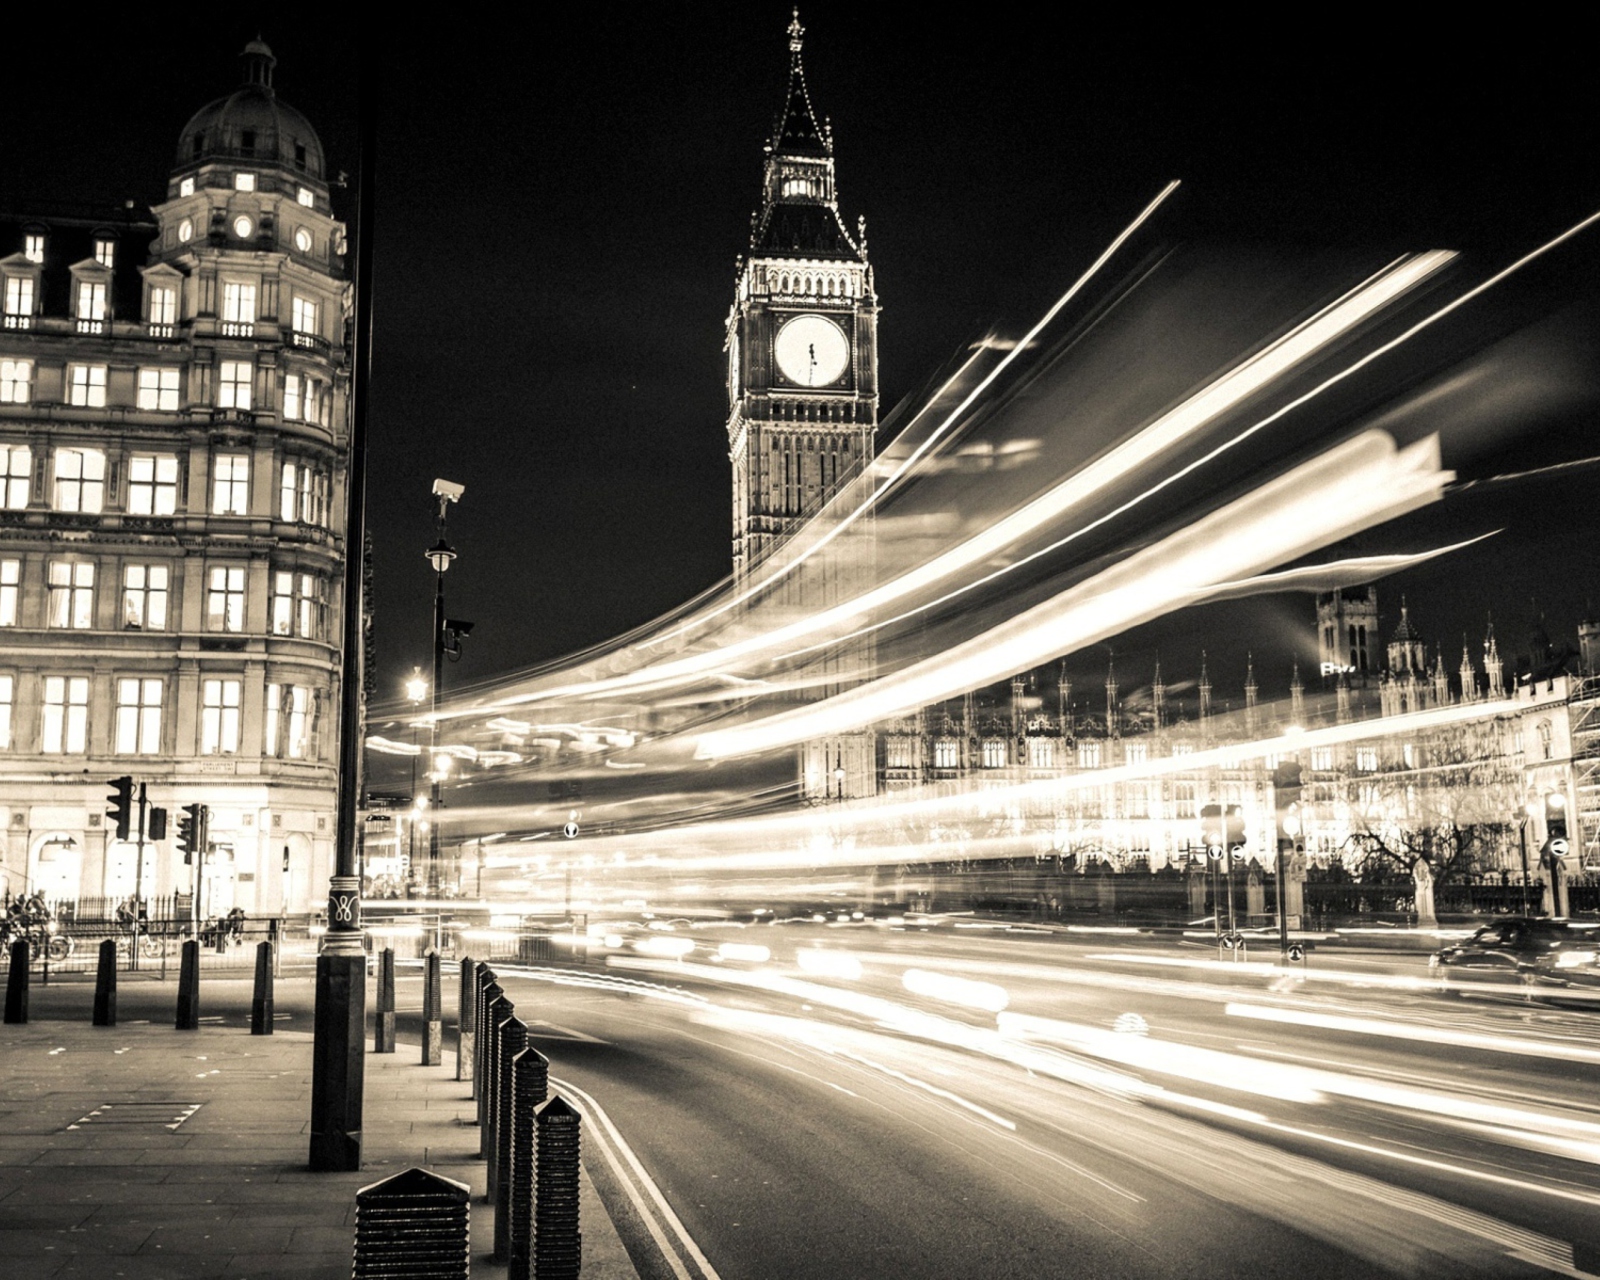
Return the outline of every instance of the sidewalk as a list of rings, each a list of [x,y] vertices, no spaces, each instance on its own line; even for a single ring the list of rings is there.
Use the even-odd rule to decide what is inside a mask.
[[[89,1021],[90,985],[72,984],[81,993],[82,1019],[41,1018],[37,994],[31,1023],[0,1026],[0,1272],[10,1280],[77,1276],[134,1280],[197,1280],[202,1277],[313,1278],[351,1275],[356,1190],[417,1164],[472,1186],[473,1277],[503,1277],[506,1268],[492,1264],[493,1212],[484,1202],[485,1175],[468,1083],[454,1080],[454,1054],[447,1049],[442,1067],[420,1067],[418,1045],[401,1043],[396,1054],[366,1054],[362,1171],[350,1174],[310,1173],[307,1166],[311,1084],[311,1036],[302,1030],[257,1037],[230,1025],[178,1033],[169,1021],[96,1028]],[[635,1280],[636,1272],[585,1172],[580,1209],[585,1280]]]

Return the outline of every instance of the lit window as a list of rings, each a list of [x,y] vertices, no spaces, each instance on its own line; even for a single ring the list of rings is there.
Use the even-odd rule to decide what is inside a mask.
[[[49,589],[47,626],[55,628],[87,629],[93,626],[93,592],[95,568],[93,562],[72,562],[52,561],[48,569],[48,581]]]
[[[28,403],[31,398],[32,374],[33,370],[31,360],[0,360],[0,403]]]
[[[322,580],[314,574],[302,573],[296,576],[296,634],[301,638],[318,639],[322,636],[326,605],[322,591]]]
[[[140,515],[169,515],[175,513],[178,481],[178,462],[175,455],[133,455],[129,462],[128,513]]]
[[[1174,795],[1175,817],[1193,819],[1197,814],[1196,784],[1191,781],[1179,781],[1174,784]]]
[[[105,471],[105,454],[99,450],[62,447],[55,450],[55,488],[53,505],[56,511],[94,513],[101,512],[103,504]]]
[[[187,243],[192,239],[194,227],[192,220],[188,218],[184,218],[180,222],[177,229],[177,237],[180,243]]]
[[[201,753],[207,755],[236,753],[238,749],[241,693],[241,681],[234,679],[208,679],[203,681],[202,732]]]
[[[892,769],[910,769],[913,765],[912,739],[904,738],[890,738],[886,740],[885,755],[886,767]]]
[[[17,625],[18,617],[18,602],[20,578],[20,561],[16,559],[0,559],[0,627],[12,627]]]
[[[1311,752],[1311,767],[1314,772],[1327,772],[1332,771],[1334,764],[1334,753],[1332,748],[1316,748]]]
[[[252,192],[256,190],[256,175],[251,172],[239,172],[235,173],[234,186],[237,191]]]
[[[1006,742],[997,740],[985,740],[982,745],[982,762],[984,768],[997,768],[1004,767],[1007,762]]]
[[[24,237],[24,256],[27,261],[38,264],[43,263],[45,255],[45,237],[41,234],[28,233]]]
[[[295,333],[315,334],[317,330],[317,302],[295,295],[292,301],[292,326]]]
[[[253,364],[247,361],[221,361],[218,382],[218,408],[246,410],[251,408],[252,398]]]
[[[1148,759],[1148,743],[1127,743],[1124,750],[1124,759],[1127,764],[1145,764]]]
[[[1077,749],[1078,768],[1101,768],[1101,743],[1092,741],[1079,742]]]
[[[142,410],[171,412],[179,409],[179,388],[180,370],[174,367],[145,367],[138,370],[137,407]]]
[[[255,282],[225,281],[223,291],[223,331],[225,336],[251,336],[256,315],[257,287]]]
[[[301,376],[294,373],[290,373],[285,376],[284,419],[297,420],[301,417],[302,405]],[[291,519],[290,515],[284,519]]]
[[[241,566],[217,566],[210,569],[207,598],[207,630],[238,632],[243,631],[246,570]]]
[[[68,371],[68,400],[71,405],[82,407],[104,407],[106,402],[107,367],[103,365],[70,365]]]
[[[315,696],[307,686],[275,685],[268,686],[267,755],[292,759],[307,759],[312,755],[315,712]]]
[[[95,260],[101,265],[108,268],[114,267],[115,243],[112,239],[96,238],[94,245],[94,252]]]
[[[42,750],[47,753],[82,753],[86,750],[89,684],[88,677],[46,676],[44,683],[44,697],[42,713]]]
[[[1028,741],[1028,754],[1030,767],[1038,769],[1054,767],[1054,739],[1046,737],[1030,737]]]
[[[0,675],[0,749],[9,749],[12,745],[12,712],[14,700],[14,678],[10,675]]]
[[[155,755],[160,753],[162,696],[163,680],[156,678],[120,678],[117,682],[116,739],[115,750],[117,754]]]
[[[133,630],[164,630],[167,618],[169,582],[169,568],[165,565],[127,565],[124,574],[123,607],[123,628]]]
[[[168,329],[176,323],[177,305],[177,292],[175,288],[166,286],[152,286],[149,293],[149,308],[148,323],[153,326],[161,326]]]
[[[1358,747],[1355,752],[1355,766],[1358,771],[1367,772],[1377,771],[1378,765],[1378,755],[1376,747]]]
[[[314,207],[315,201],[314,193],[309,189],[300,186],[297,191],[297,203],[301,206],[309,208]]]
[[[1149,787],[1141,782],[1127,786],[1126,791],[1127,817],[1142,819],[1149,817]]]
[[[179,198],[192,196],[195,191],[195,180],[191,177],[180,180],[179,189]]]
[[[32,465],[31,449],[27,445],[13,444],[0,444],[0,507],[19,511],[28,505],[31,487]]]
[[[321,526],[325,523],[327,506],[327,476],[305,464],[284,462],[280,492],[280,520]]]
[[[104,320],[106,305],[106,284],[101,281],[79,281],[77,286],[75,315],[79,321],[99,322]]]
[[[248,454],[220,454],[215,457],[212,514],[248,515],[249,466]]]
[[[4,307],[7,328],[29,327],[34,313],[35,281],[31,276],[7,276],[5,280]]]
[[[286,636],[291,634],[293,613],[293,573],[286,571],[276,571],[273,576],[272,613],[272,634]]]
[[[934,766],[938,769],[955,769],[960,767],[960,751],[958,743],[950,740],[941,740],[935,742],[934,759]]]

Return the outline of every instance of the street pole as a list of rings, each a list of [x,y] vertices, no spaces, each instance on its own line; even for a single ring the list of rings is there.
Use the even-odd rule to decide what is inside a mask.
[[[445,627],[444,574],[450,560],[442,555],[436,555],[433,560],[436,571],[436,587],[433,624],[433,675],[430,706],[430,807],[429,846],[426,884],[429,900],[437,900],[439,892],[439,837],[441,794],[437,754],[439,730],[437,717],[445,656]],[[440,548],[446,546],[445,538],[446,500],[441,497],[439,501],[438,528]]]
[[[144,848],[145,841],[147,796],[145,784],[141,782],[139,796],[139,819],[136,843],[137,858],[136,869],[136,887],[130,968],[137,971],[140,947],[140,917],[142,913],[143,895]]]
[[[314,1025],[309,1166],[312,1171],[351,1172],[361,1169],[366,973],[360,909],[360,878],[356,861],[364,737],[365,525],[367,418],[372,368],[374,225],[377,123],[377,59],[369,53],[361,68],[358,185],[356,228],[350,441],[345,514],[339,779],[334,872],[330,879],[326,932],[317,963]]]
[[[1521,894],[1523,915],[1527,917],[1530,913],[1529,895],[1531,878],[1526,835],[1527,815],[1525,811],[1520,814],[1519,829],[1519,838],[1522,872],[1522,885]]]

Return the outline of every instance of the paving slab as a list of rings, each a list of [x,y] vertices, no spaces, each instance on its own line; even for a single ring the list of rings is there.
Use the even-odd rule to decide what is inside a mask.
[[[454,1064],[420,1067],[416,1045],[366,1059],[361,1172],[312,1174],[307,1167],[311,1086],[310,1031],[277,1030],[273,1036],[253,1037],[243,1025],[210,1025],[185,1033],[156,1020],[95,1029],[84,1016],[0,1027],[0,1273],[8,1280],[207,1280],[342,1280],[350,1274],[356,1190],[417,1164],[472,1186],[473,1275],[491,1280],[506,1270],[491,1263],[494,1212],[483,1201],[486,1181],[467,1083],[454,1080]],[[585,1171],[580,1184],[585,1280],[637,1280],[637,1274]]]

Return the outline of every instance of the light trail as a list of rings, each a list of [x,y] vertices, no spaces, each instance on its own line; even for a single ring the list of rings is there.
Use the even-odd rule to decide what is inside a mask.
[[[880,721],[1022,671],[1180,607],[1205,600],[1208,589],[1293,559],[1436,499],[1451,476],[1440,469],[1436,437],[1399,450],[1383,432],[1367,432],[1326,452],[1081,583],[938,655],[818,703],[699,737],[696,758],[713,760],[775,749]]]

